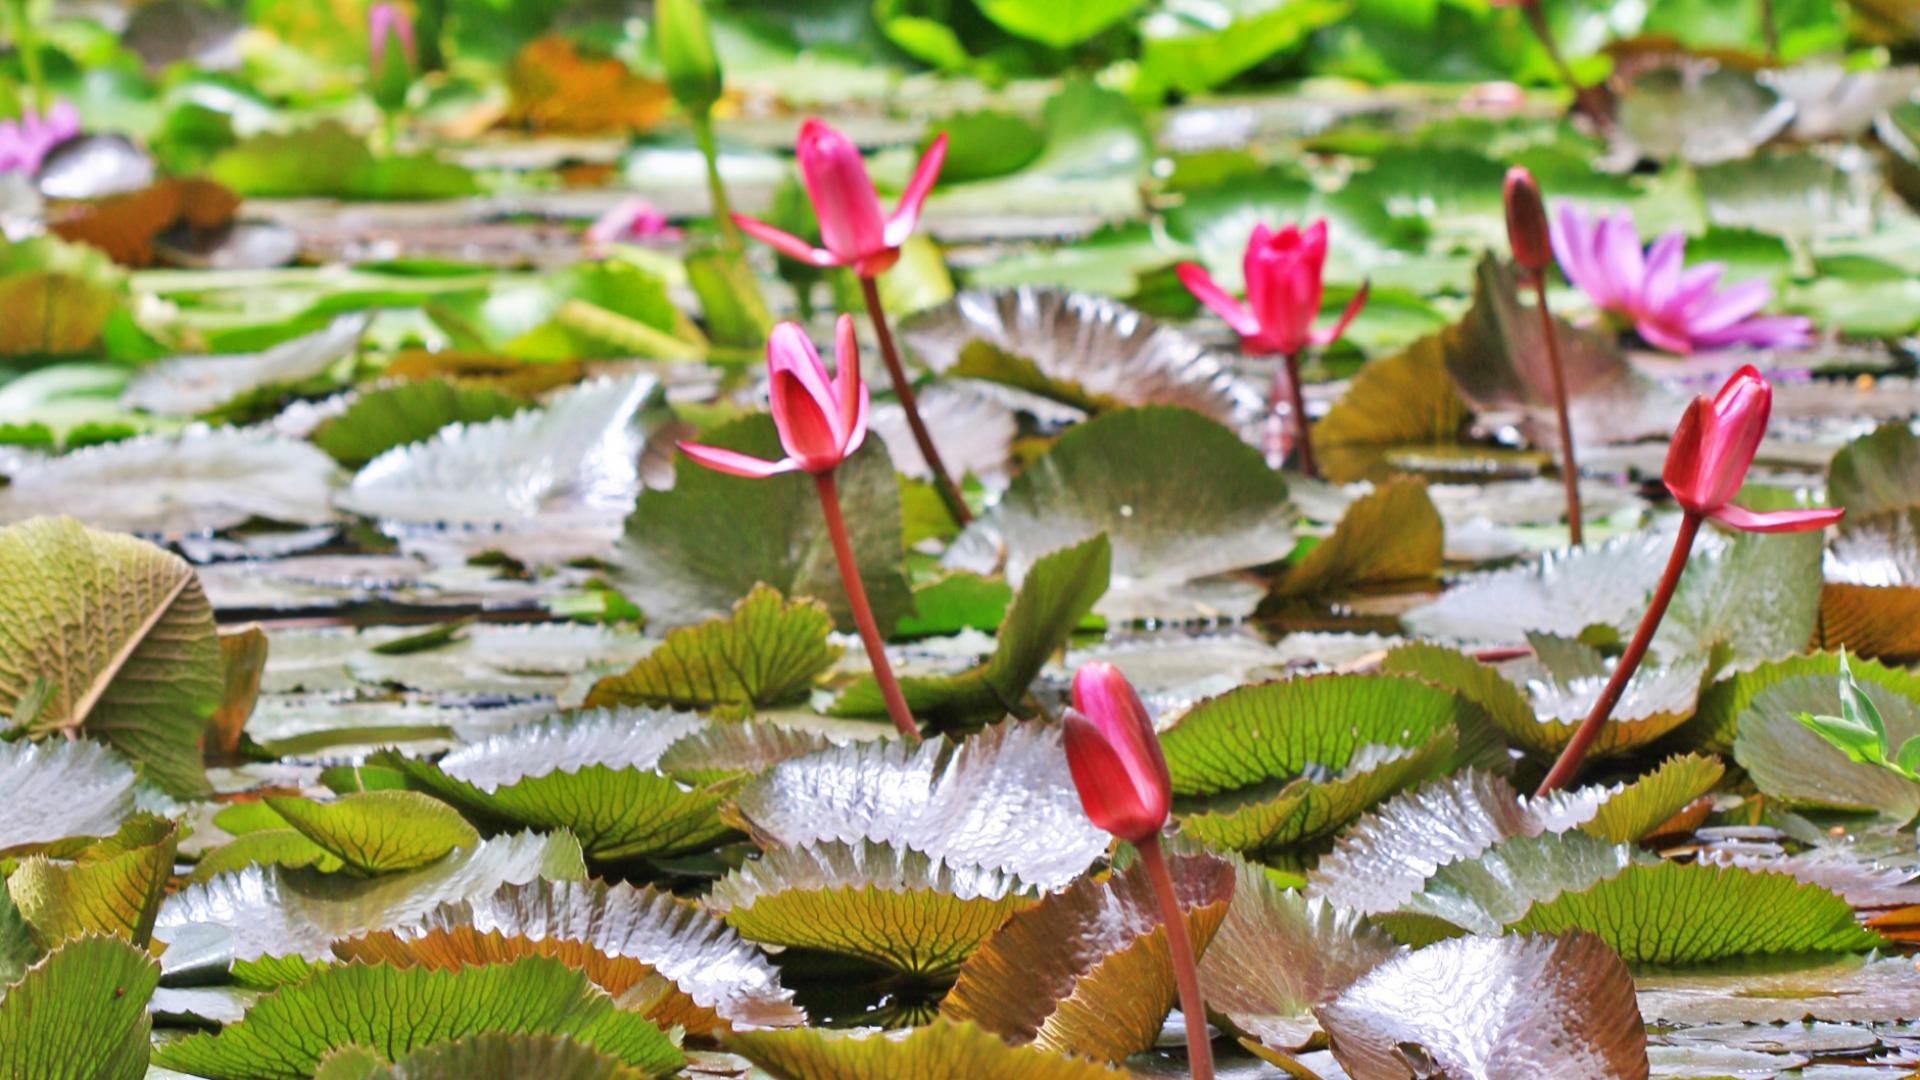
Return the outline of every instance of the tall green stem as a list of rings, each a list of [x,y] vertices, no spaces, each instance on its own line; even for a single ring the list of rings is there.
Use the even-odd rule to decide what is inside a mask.
[[[32,91],[34,109],[43,115],[50,105],[41,59],[39,36],[29,11],[31,0],[9,0],[7,7],[11,22],[10,33],[20,57],[25,78]]]
[[[1568,398],[1554,324],[1548,306],[1545,276],[1544,272],[1535,274],[1537,304],[1541,317],[1543,338],[1550,368],[1557,416],[1558,433],[1562,451],[1561,467],[1566,496],[1567,513],[1572,547],[1581,547],[1583,542],[1583,520],[1579,490],[1579,476],[1569,415]]]
[[[1192,1080],[1213,1080],[1214,1068],[1204,1002],[1200,989],[1195,961],[1184,915],[1179,905],[1168,865],[1157,834],[1135,844],[1153,888],[1167,938],[1187,1034],[1189,1068]]]
[[[734,220],[719,168],[717,144],[710,111],[700,111],[689,115],[695,139],[705,161],[711,208],[723,245],[733,256],[740,257],[744,251],[744,240]]]
[[[1537,798],[1565,785],[1577,772],[1584,758],[1617,704],[1633,674],[1641,662],[1673,597],[1704,518],[1698,513],[1686,511],[1667,565],[1634,635],[1594,705],[1535,793]]]
[[[964,528],[972,519],[972,515],[940,456],[921,415],[911,383],[903,369],[886,317],[875,277],[861,275],[860,280],[866,304],[884,362],[895,394],[901,403],[917,446],[932,476],[936,490],[955,522]]]
[[[852,612],[875,678],[892,720],[899,731],[910,739],[919,739],[919,731],[884,651],[884,643],[871,609],[850,542],[840,505],[834,472],[813,473],[824,517]]]

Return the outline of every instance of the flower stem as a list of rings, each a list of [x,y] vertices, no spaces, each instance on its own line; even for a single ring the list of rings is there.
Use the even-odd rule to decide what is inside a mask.
[[[1539,0],[1522,0],[1520,6],[1529,27],[1543,47],[1558,75],[1575,98],[1576,104],[1585,106],[1597,124],[1603,129],[1609,128],[1611,123],[1603,93],[1594,88],[1583,86],[1576,77],[1560,51],[1547,22]]]
[[[1212,1080],[1214,1073],[1211,1045],[1204,1004],[1199,985],[1194,955],[1187,933],[1187,926],[1178,902],[1170,872],[1161,847],[1159,836],[1155,835],[1134,843],[1154,888],[1157,903],[1166,932],[1187,1031],[1189,1068],[1192,1080]]]
[[[1311,441],[1310,427],[1299,370],[1299,353],[1285,355],[1282,368],[1277,368],[1269,397],[1269,417],[1277,412],[1283,373],[1286,381],[1296,450],[1302,472],[1309,477],[1318,478],[1319,472]],[[1276,431],[1275,438],[1269,440],[1267,451],[1269,464],[1276,469],[1283,462]]]
[[[20,59],[25,80],[30,89],[33,108],[43,116],[50,104],[45,82],[41,56],[39,35],[30,13],[30,0],[10,0],[7,4],[11,36]]]
[[[972,515],[938,453],[918,408],[917,399],[902,366],[883,308],[876,278],[860,274],[862,290],[881,353],[895,393],[902,405],[917,446],[932,475],[936,490],[954,521],[964,528],[972,519]]]
[[[1583,542],[1583,523],[1579,491],[1579,473],[1575,458],[1575,449],[1568,409],[1568,397],[1554,323],[1548,306],[1545,273],[1534,274],[1543,338],[1551,373],[1562,456],[1561,468],[1565,487],[1567,511],[1572,546],[1581,547]]]
[[[1537,798],[1565,785],[1573,776],[1622,695],[1627,684],[1640,663],[1671,601],[1704,518],[1694,511],[1686,511],[1666,567],[1635,633],[1590,712],[1535,793]]]
[[[689,115],[690,122],[696,142],[705,161],[710,200],[710,208],[721,238],[722,245],[733,255],[738,256],[744,252],[744,240],[732,215],[730,204],[718,166],[717,145],[710,111],[701,111]]]
[[[912,739],[919,739],[919,731],[885,654],[884,643],[873,615],[851,546],[840,505],[834,473],[830,470],[813,474],[820,502],[852,612],[874,675],[892,720],[902,734]]]

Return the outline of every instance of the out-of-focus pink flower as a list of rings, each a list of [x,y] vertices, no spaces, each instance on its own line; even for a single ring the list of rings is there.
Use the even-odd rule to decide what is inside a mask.
[[[382,70],[390,37],[397,37],[410,68],[415,64],[417,55],[413,24],[405,11],[397,4],[382,0],[371,5],[368,10],[370,69],[377,73]]]
[[[1552,246],[1561,269],[1598,307],[1630,320],[1640,336],[1655,347],[1682,354],[1742,345],[1764,348],[1802,347],[1811,341],[1811,320],[1797,316],[1764,316],[1757,314],[1772,298],[1772,288],[1764,280],[1754,279],[1719,288],[1725,265],[1714,261],[1684,268],[1685,236],[1677,230],[1661,236],[1643,251],[1630,212],[1622,209],[1609,216],[1589,216],[1585,211],[1565,202],[1558,204],[1551,231]]]
[[[1146,707],[1122,673],[1108,662],[1090,662],[1077,669],[1072,686],[1073,707],[1063,713],[1064,741],[1070,769],[1085,812],[1095,825],[1134,844],[1157,836],[1166,823],[1171,801],[1170,774]]]
[[[767,345],[771,410],[786,457],[776,462],[726,449],[682,441],[678,445],[689,457],[713,469],[754,479],[799,470],[817,474],[830,472],[862,444],[867,430],[869,394],[860,375],[852,317],[842,314],[836,324],[836,370],[832,375],[798,323],[784,322],[775,327]]]
[[[1316,219],[1304,231],[1290,223],[1275,232],[1262,223],[1255,226],[1242,259],[1247,302],[1241,303],[1216,284],[1203,266],[1190,262],[1178,265],[1177,274],[1189,291],[1230,325],[1241,338],[1243,347],[1249,354],[1295,356],[1310,345],[1327,345],[1338,339],[1366,301],[1369,290],[1364,283],[1332,327],[1316,333],[1311,327],[1320,310],[1328,235],[1326,221]]]
[[[1519,84],[1508,81],[1491,81],[1472,85],[1459,99],[1460,108],[1468,111],[1501,114],[1517,111],[1526,105],[1526,92]]]
[[[883,216],[878,196],[857,147],[845,135],[818,119],[808,118],[801,127],[796,148],[801,175],[820,227],[824,247],[815,247],[800,238],[751,217],[735,213],[734,218],[741,229],[794,259],[820,266],[850,266],[861,276],[874,277],[897,262],[900,247],[911,236],[923,205],[937,179],[947,149],[946,134],[937,135],[920,160],[891,216]]]
[[[58,144],[78,134],[80,128],[78,112],[72,103],[63,99],[55,102],[41,116],[30,106],[23,105],[19,120],[0,121],[0,172],[20,171],[30,174],[37,172],[47,153]]]
[[[623,200],[598,217],[585,231],[585,238],[592,244],[604,244],[653,238],[670,239],[680,236],[680,230],[670,225],[665,214],[644,198],[635,197]]]
[[[1549,229],[1539,187],[1527,167],[1516,165],[1509,169],[1504,182],[1503,194],[1510,245],[1516,263],[1533,275],[1539,274],[1551,261]]]
[[[1843,508],[1797,509],[1761,512],[1732,505],[1731,500],[1739,491],[1766,430],[1771,404],[1771,385],[1749,364],[1731,376],[1715,396],[1699,395],[1689,406],[1673,436],[1663,472],[1663,480],[1682,508],[1749,532],[1795,532],[1822,528],[1841,519]]]

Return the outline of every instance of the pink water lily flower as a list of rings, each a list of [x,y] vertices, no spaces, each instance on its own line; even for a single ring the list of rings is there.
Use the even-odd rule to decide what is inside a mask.
[[[1798,316],[1765,316],[1757,314],[1772,298],[1772,286],[1758,278],[1719,288],[1725,265],[1714,261],[1684,268],[1685,236],[1678,230],[1662,235],[1643,251],[1630,212],[1622,209],[1609,216],[1592,216],[1571,204],[1559,203],[1551,228],[1552,249],[1563,272],[1597,307],[1631,321],[1640,336],[1655,347],[1682,354],[1742,345],[1760,348],[1792,348],[1811,343],[1811,320]]]
[[[1264,223],[1256,224],[1243,255],[1243,276],[1247,296],[1244,304],[1222,289],[1201,265],[1191,262],[1179,264],[1176,275],[1193,295],[1222,318],[1242,338],[1242,346],[1248,354],[1295,356],[1310,345],[1327,345],[1337,340],[1367,300],[1368,288],[1363,284],[1331,327],[1315,332],[1312,326],[1320,311],[1328,236],[1326,220],[1320,218],[1303,230],[1291,223],[1272,231]]]
[[[396,38],[409,66],[415,63],[417,52],[413,23],[404,10],[397,4],[389,2],[376,2],[368,8],[370,66],[377,74],[383,67],[390,38]]]
[[[1700,395],[1690,404],[1672,438],[1663,473],[1664,482],[1683,509],[1747,532],[1796,532],[1827,527],[1843,517],[1843,508],[1788,509],[1756,512],[1731,503],[1743,483],[1766,430],[1771,408],[1771,386],[1751,364],[1734,373],[1715,396]]]
[[[585,231],[585,239],[594,245],[653,238],[672,239],[680,236],[680,230],[670,225],[665,214],[644,198],[635,197],[620,201],[594,221]]]
[[[30,106],[23,106],[19,120],[0,121],[0,172],[21,171],[29,174],[36,173],[47,153],[60,143],[78,134],[80,129],[79,115],[73,104],[65,99],[56,101],[42,116]]]
[[[801,125],[796,147],[799,168],[819,225],[824,247],[815,247],[802,239],[751,217],[735,213],[734,219],[741,229],[792,258],[818,266],[851,266],[861,277],[873,277],[892,266],[916,226],[920,211],[937,179],[947,149],[946,134],[937,135],[922,156],[891,216],[883,216],[879,199],[858,148],[845,135],[818,119],[810,118]]]
[[[770,461],[727,449],[684,441],[677,444],[689,457],[715,470],[755,479],[799,470],[818,475],[831,472],[863,443],[867,430],[869,391],[860,377],[852,317],[842,314],[836,324],[836,371],[830,375],[821,357],[798,323],[784,322],[774,328],[767,347],[770,404],[778,435],[787,456],[779,461]]]

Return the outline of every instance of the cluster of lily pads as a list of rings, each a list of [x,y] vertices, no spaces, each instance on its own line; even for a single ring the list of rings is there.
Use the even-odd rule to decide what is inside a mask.
[[[15,23],[23,110],[1,133],[0,660],[0,1077],[932,1077],[1302,1076],[1354,1080],[1908,1075],[1920,1059],[1920,673],[1920,397],[1912,380],[1915,74],[1863,49],[1845,71],[1804,59],[1848,39],[1831,12],[1765,6],[1765,54],[1743,59],[1681,3],[1608,16],[1615,35],[1661,34],[1600,55],[1540,3],[1430,14],[1460,79],[1525,78],[1560,90],[1271,90],[1287,63],[1387,81],[1429,47],[1398,5],[1101,3],[899,0],[758,13],[659,0],[631,48],[455,1],[373,5],[366,21],[305,42],[293,3],[244,32],[224,7],[158,0],[116,30],[71,18]],[[864,54],[824,45],[825,25],[862,26]]]

